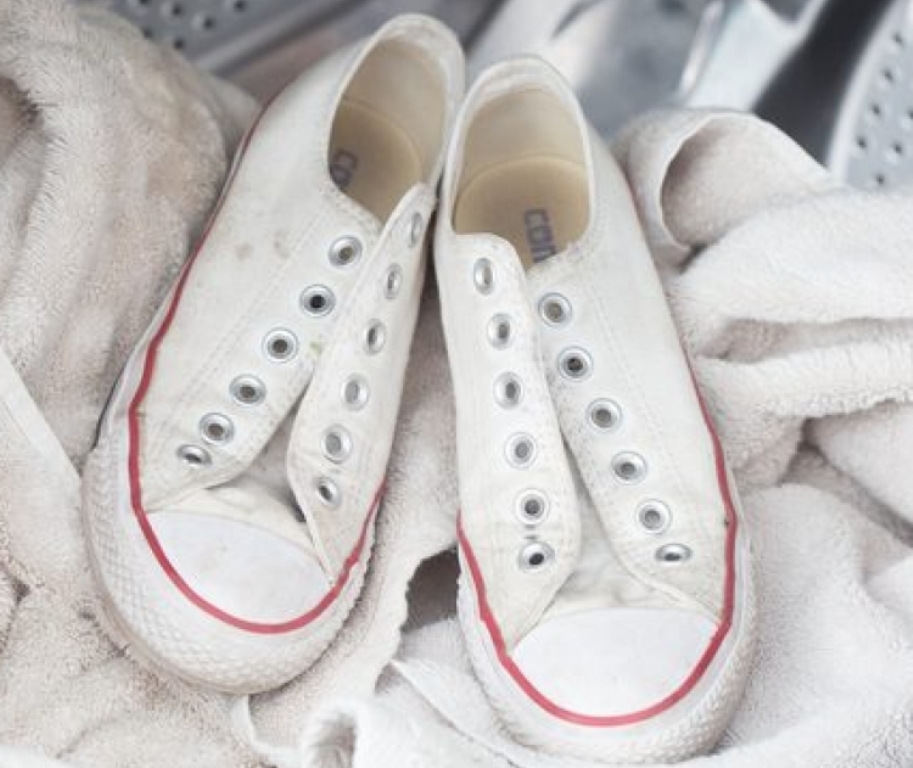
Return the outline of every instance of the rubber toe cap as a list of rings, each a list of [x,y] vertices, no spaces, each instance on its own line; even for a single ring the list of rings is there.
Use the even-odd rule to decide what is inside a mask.
[[[716,626],[708,619],[696,613],[672,609],[612,608],[561,616],[540,624],[524,637],[513,651],[513,660],[532,686],[555,706],[572,713],[597,717],[625,716],[648,709],[675,693],[691,676],[712,639]]]
[[[268,624],[292,621],[315,607],[330,589],[330,584],[319,562],[301,547],[274,533],[236,520],[183,512],[163,512],[153,515],[153,526],[162,549],[180,578],[198,597],[222,611],[243,621]]]

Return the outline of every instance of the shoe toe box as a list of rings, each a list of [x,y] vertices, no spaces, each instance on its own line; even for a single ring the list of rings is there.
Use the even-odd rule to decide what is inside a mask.
[[[546,700],[549,706],[571,716],[635,718],[639,713],[649,717],[649,711],[669,699],[685,694],[716,631],[715,623],[698,613],[675,609],[635,608],[606,608],[556,617],[537,626],[520,641],[512,655],[513,661],[535,691],[535,697]]]
[[[155,514],[153,525],[160,545],[187,596],[199,603],[203,603],[222,618],[246,623],[279,624],[296,620],[315,608],[331,589],[331,584],[316,557],[297,544],[272,531],[239,520],[192,513],[193,512],[165,512]]]

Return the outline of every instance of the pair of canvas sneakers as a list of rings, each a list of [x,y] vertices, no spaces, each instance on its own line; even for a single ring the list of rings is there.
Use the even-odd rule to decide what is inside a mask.
[[[558,754],[608,761],[674,760],[705,750],[718,739],[740,695],[748,666],[751,616],[745,536],[724,459],[676,336],[625,182],[561,77],[540,59],[520,57],[491,67],[463,98],[463,58],[455,37],[434,19],[405,15],[305,72],[267,106],[245,140],[207,231],[127,365],[106,413],[86,473],[85,517],[94,569],[115,622],[144,656],[187,680],[226,691],[253,692],[277,687],[308,668],[331,643],[357,597],[367,569],[424,275],[427,235],[443,174],[433,249],[456,400],[459,488],[460,618],[473,665],[497,711],[519,740]]]

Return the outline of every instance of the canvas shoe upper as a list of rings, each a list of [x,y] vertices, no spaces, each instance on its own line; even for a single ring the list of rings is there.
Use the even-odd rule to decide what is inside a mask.
[[[446,166],[435,243],[435,262],[456,399],[459,484],[460,616],[472,662],[490,698],[518,739],[548,751],[604,761],[674,760],[705,750],[718,739],[738,699],[746,675],[751,637],[749,578],[743,522],[718,440],[696,390],[623,177],[582,114],[572,92],[556,72],[538,58],[520,58],[492,67],[472,87],[456,123]]]
[[[115,620],[144,655],[183,677],[220,689],[247,692],[275,687],[307,668],[329,644],[357,596],[369,556],[423,279],[425,230],[432,212],[450,122],[463,91],[463,56],[453,35],[433,19],[404,15],[385,25],[371,38],[325,59],[291,83],[264,110],[240,151],[229,182],[205,235],[126,367],[100,427],[99,441],[86,472],[85,517],[93,564]]]

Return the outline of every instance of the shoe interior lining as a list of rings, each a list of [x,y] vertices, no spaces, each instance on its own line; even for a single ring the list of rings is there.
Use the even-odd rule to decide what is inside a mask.
[[[333,124],[328,161],[330,173],[338,187],[382,221],[387,218],[407,190],[417,183],[430,177],[439,153],[443,136],[446,105],[442,74],[439,67],[421,50],[401,41],[388,41],[375,48],[365,59],[343,95]]]
[[[572,242],[580,238],[589,223],[589,191],[581,137],[576,123],[556,95],[540,89],[529,89],[499,96],[480,110],[467,133],[464,149],[463,172],[459,182],[454,208],[453,225],[456,233],[490,232],[510,242],[527,268],[565,249]]]

